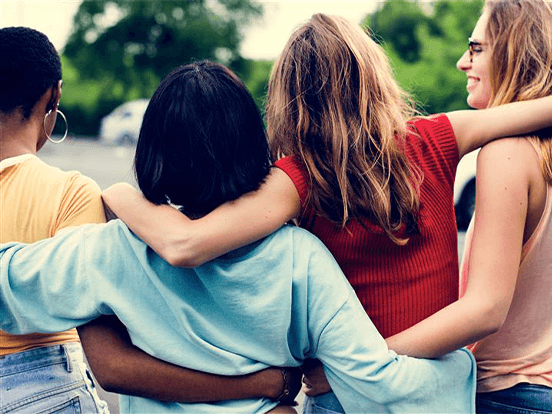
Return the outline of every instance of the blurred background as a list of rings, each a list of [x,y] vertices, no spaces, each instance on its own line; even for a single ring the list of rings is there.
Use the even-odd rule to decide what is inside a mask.
[[[372,37],[383,46],[389,56],[400,85],[412,94],[422,111],[434,113],[467,108],[466,76],[455,68],[456,62],[467,48],[467,40],[479,16],[483,0],[355,0],[325,1],[321,0],[60,0],[0,0],[0,26],[29,26],[41,31],[49,37],[61,54],[63,69],[63,85],[60,109],[66,114],[69,124],[69,141],[57,146],[48,143],[38,155],[47,162],[66,170],[76,169],[96,180],[102,189],[120,180],[135,184],[132,166],[134,147],[145,107],[161,79],[177,66],[194,60],[209,59],[225,64],[237,73],[246,84],[263,113],[270,69],[294,29],[317,12],[341,15],[368,28]],[[475,192],[475,157],[471,156],[459,165],[455,195],[459,228],[464,229],[473,211]],[[118,412],[116,397],[104,393],[114,413]],[[461,249],[464,237],[460,233]]]
[[[455,69],[455,63],[466,48],[468,38],[476,22],[482,4],[481,0],[452,0],[426,1],[390,0],[386,1],[364,0],[349,1],[299,0],[163,0],[1,0],[0,5],[0,26],[23,25],[33,27],[47,34],[62,56],[64,87],[60,106],[67,115],[72,135],[95,138],[99,136],[101,120],[123,103],[139,99],[149,99],[161,79],[175,67],[193,60],[208,59],[223,63],[236,72],[246,84],[262,109],[264,102],[270,69],[292,31],[316,12],[338,14],[369,27],[373,37],[382,44],[391,59],[399,81],[420,103],[420,108],[430,113],[466,108],[465,75]]]

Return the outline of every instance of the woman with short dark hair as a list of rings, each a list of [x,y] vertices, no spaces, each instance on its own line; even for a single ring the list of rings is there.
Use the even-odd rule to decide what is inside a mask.
[[[50,237],[65,228],[86,223],[100,223],[104,221],[104,213],[100,197],[100,190],[94,182],[76,172],[64,172],[41,161],[36,154],[51,136],[59,112],[58,106],[61,95],[62,75],[60,58],[54,47],[45,35],[33,29],[22,27],[0,28],[0,242],[17,241],[29,243]],[[107,405],[99,399],[84,362],[82,349],[75,329],[68,331],[46,334],[11,335],[0,330],[0,399],[3,412],[44,412],[57,406],[70,405],[73,409],[91,413],[107,412]]]

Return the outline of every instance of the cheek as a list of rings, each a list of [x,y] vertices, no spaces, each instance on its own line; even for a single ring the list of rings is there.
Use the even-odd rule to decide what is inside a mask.
[[[492,91],[490,78],[489,77],[487,73],[487,76],[483,77],[481,83],[480,99],[480,103],[486,107],[487,107],[491,97],[491,91]]]
[[[484,64],[479,67],[476,72],[479,79],[477,86],[468,97],[468,105],[476,109],[483,109],[487,107],[489,103],[491,96],[492,89],[491,82],[488,65]]]

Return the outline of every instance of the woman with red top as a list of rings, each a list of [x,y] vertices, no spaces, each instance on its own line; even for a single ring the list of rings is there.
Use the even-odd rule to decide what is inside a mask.
[[[317,14],[293,34],[273,69],[269,85],[267,108],[268,135],[276,158],[282,157],[261,189],[217,209],[214,213],[197,220],[188,220],[171,207],[150,205],[128,185],[118,185],[104,192],[105,202],[144,240],[171,263],[182,266],[194,266],[266,235],[292,218],[318,236],[335,256],[376,326],[384,336],[391,336],[417,323],[458,299],[457,233],[453,203],[453,182],[458,161],[465,154],[498,137],[528,132],[551,125],[552,97],[479,111],[461,111],[408,121],[415,113],[409,99],[395,82],[384,51],[357,26],[344,19]],[[326,408],[340,409],[337,402],[319,401]]]

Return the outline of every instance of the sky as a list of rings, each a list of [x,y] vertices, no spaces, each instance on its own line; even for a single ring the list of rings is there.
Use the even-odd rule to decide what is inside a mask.
[[[287,40],[295,28],[306,21],[315,13],[337,14],[359,23],[366,15],[377,7],[379,0],[253,0],[264,5],[264,13],[263,18],[246,29],[241,51],[244,57],[254,59],[275,59],[283,48]],[[46,34],[58,50],[62,50],[70,33],[73,16],[78,8],[81,0],[0,0],[0,27],[13,26],[26,26],[34,28]]]

